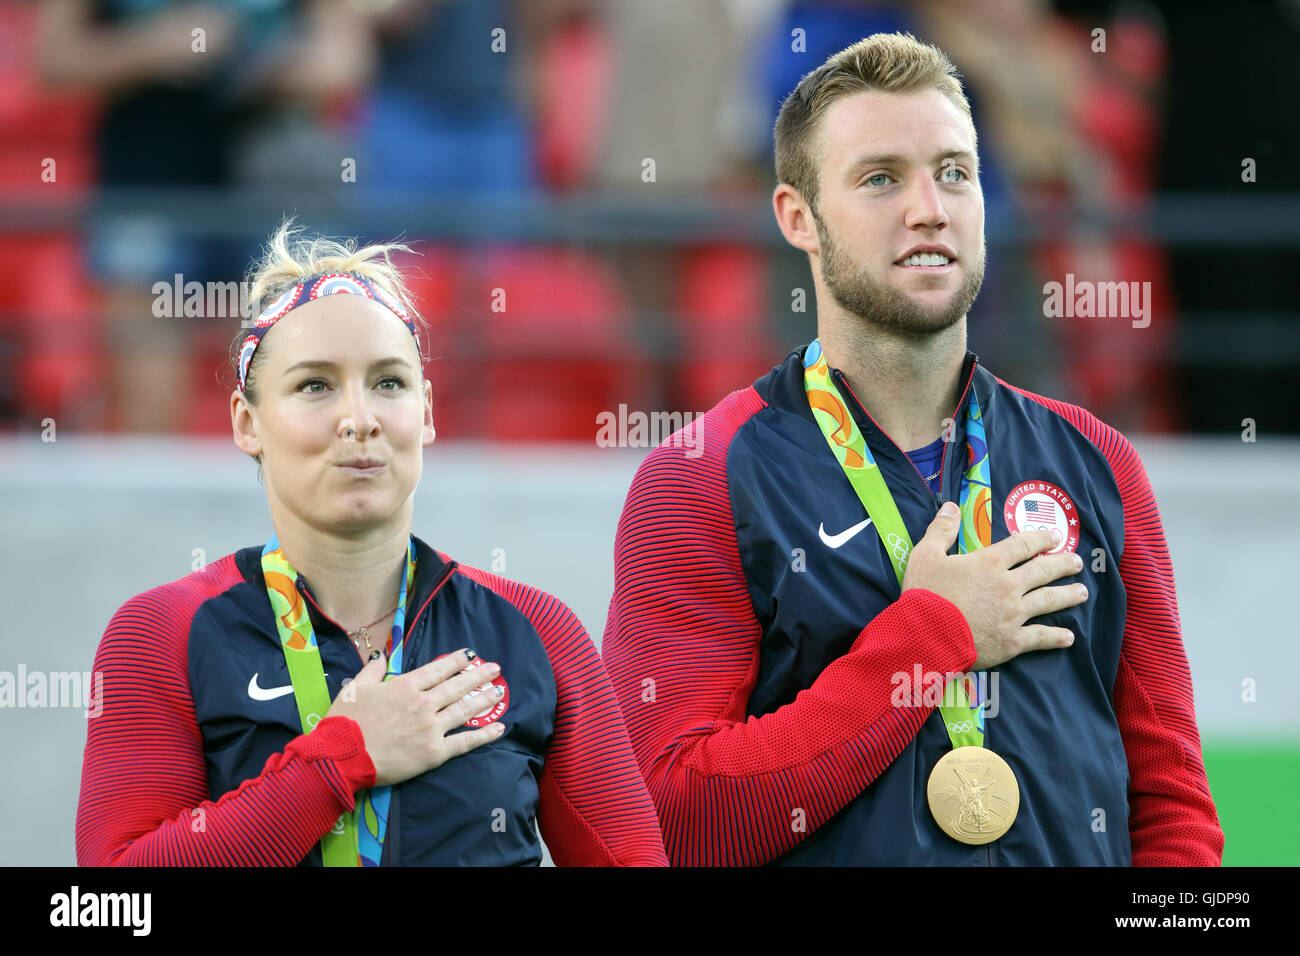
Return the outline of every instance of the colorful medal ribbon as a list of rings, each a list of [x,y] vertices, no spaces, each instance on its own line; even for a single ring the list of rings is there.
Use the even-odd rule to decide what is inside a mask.
[[[317,642],[306,605],[296,585],[298,574],[288,563],[274,534],[262,551],[262,568],[304,733],[310,733],[329,709],[331,702]],[[324,835],[320,843],[325,866],[379,866],[387,826],[391,789],[386,786],[359,790],[353,811],[340,816],[333,829]],[[409,539],[405,569],[392,631],[392,644],[385,681],[402,672],[407,594],[412,592],[416,571],[416,552],[414,540]]]
[[[901,588],[912,541],[882,474],[833,379],[819,340],[815,339],[808,347],[803,360],[805,389],[812,412],[832,451],[875,526],[893,566]],[[992,518],[989,456],[980,409],[972,387],[966,409],[967,466],[960,484],[959,501],[962,516],[958,550],[964,554],[991,543]],[[984,712],[977,676],[968,675],[961,681],[950,682],[944,689],[943,700],[952,702],[939,705],[953,747],[983,746]]]

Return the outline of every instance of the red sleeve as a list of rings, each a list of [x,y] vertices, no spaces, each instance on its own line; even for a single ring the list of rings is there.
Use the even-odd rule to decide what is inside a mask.
[[[540,786],[539,829],[555,863],[560,866],[667,866],[657,814],[633,755],[626,728],[607,673],[583,625],[564,603],[538,589],[462,565],[459,570],[511,602],[528,618],[540,636],[554,672],[557,694],[554,733],[546,754]]]
[[[297,736],[282,752],[269,758],[261,774],[213,803],[209,798],[201,734],[195,717],[188,676],[187,629],[197,606],[229,584],[234,560],[224,559],[200,574],[132,598],[115,614],[103,636],[95,658],[92,685],[97,687],[89,718],[76,827],[77,856],[79,865],[296,865],[344,811],[352,810],[355,790],[374,784],[374,769],[355,721],[341,717],[324,718],[310,735]]]
[[[1125,537],[1119,568],[1127,599],[1126,625],[1113,692],[1113,702],[1130,772],[1129,825],[1134,866],[1221,865],[1224,839],[1203,764],[1190,673],[1183,644],[1171,561],[1152,489],[1140,458],[1126,438],[1082,409],[1016,389],[1066,418],[1100,450],[1110,464],[1123,502]]]
[[[758,675],[761,628],[752,608],[741,564],[725,468],[727,449],[736,431],[763,403],[750,388],[734,394],[690,428],[701,428],[698,443],[662,444],[648,456],[633,481],[616,536],[615,589],[601,651],[629,726],[636,756],[659,811],[670,861],[675,865],[757,865],[781,855],[832,816],[879,776],[914,737],[934,706],[891,706],[896,673],[912,674],[915,663],[932,672],[965,671],[977,658],[971,632],[958,608],[932,592],[913,588],[865,626],[846,654],[831,663],[795,701],[761,717],[746,717],[748,700]],[[800,809],[805,827],[795,827]]]

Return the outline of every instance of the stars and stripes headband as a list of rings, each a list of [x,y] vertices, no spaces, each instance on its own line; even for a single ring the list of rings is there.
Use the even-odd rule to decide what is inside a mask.
[[[240,347],[238,369],[240,391],[244,390],[248,371],[254,354],[262,338],[274,323],[299,306],[331,294],[351,294],[364,296],[386,307],[404,323],[414,336],[419,354],[424,357],[418,330],[410,314],[396,298],[384,292],[377,284],[357,275],[346,273],[324,273],[303,278],[279,295],[260,313]]]

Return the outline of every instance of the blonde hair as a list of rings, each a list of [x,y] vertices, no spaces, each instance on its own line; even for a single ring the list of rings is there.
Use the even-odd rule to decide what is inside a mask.
[[[809,148],[817,133],[819,120],[833,102],[849,94],[865,91],[904,93],[935,88],[959,108],[971,124],[973,143],[975,135],[971,110],[955,66],[939,48],[916,40],[909,32],[871,35],[829,57],[821,66],[806,75],[781,106],[774,129],[776,175],[779,182],[793,186],[806,199],[816,216],[819,187],[818,163]]]
[[[253,304],[253,315],[258,314],[277,297],[305,277],[334,272],[348,274],[366,279],[396,300],[410,313],[413,321],[424,330],[424,340],[428,342],[428,329],[412,302],[402,274],[392,262],[391,253],[399,251],[418,254],[407,245],[395,242],[357,247],[356,239],[341,241],[323,236],[301,236],[302,229],[294,226],[294,217],[288,217],[281,222],[248,272],[248,301]],[[257,398],[254,386],[255,371],[265,358],[265,344],[258,347],[247,371],[244,392],[250,404],[257,405]],[[232,346],[231,364],[237,377],[240,346],[248,331],[241,329]]]

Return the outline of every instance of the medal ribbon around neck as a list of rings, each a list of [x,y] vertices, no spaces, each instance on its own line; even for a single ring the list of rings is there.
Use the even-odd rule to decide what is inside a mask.
[[[329,709],[331,701],[323,670],[318,644],[307,608],[297,584],[298,573],[290,566],[274,534],[263,550],[261,561],[264,576],[304,733],[310,733]],[[379,866],[392,790],[386,786],[364,789],[358,792],[353,811],[342,815],[320,842],[324,866]],[[391,651],[384,681],[402,673],[407,594],[412,592],[416,571],[416,553],[413,539],[409,539],[398,605],[393,622]]]
[[[901,585],[912,546],[910,536],[879,468],[832,377],[818,338],[807,347],[803,360],[805,389],[812,412],[831,450],[867,512],[880,537]],[[972,387],[966,409],[967,466],[960,483],[959,502],[962,517],[959,538],[959,551],[963,554],[991,544],[992,517],[989,455],[980,410]],[[979,680],[969,675],[962,681],[951,681],[944,689],[943,699],[954,703],[939,706],[953,748],[984,745],[984,703],[978,693]]]

